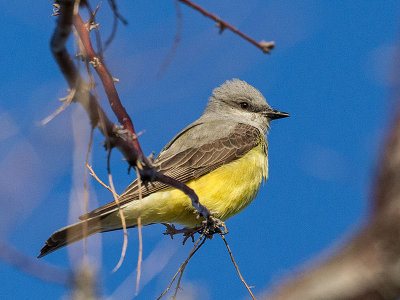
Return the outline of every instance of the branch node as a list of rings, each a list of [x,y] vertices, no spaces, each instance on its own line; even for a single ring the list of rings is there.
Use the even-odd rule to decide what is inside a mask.
[[[101,62],[99,58],[97,57],[92,57],[94,58],[90,61],[89,62],[94,68],[98,68],[101,64]]]
[[[216,22],[216,27],[220,28],[219,29],[219,34],[222,34],[223,32],[227,27],[219,20]]]
[[[98,5],[94,11],[91,15],[89,19],[85,25],[86,25],[86,27],[90,30],[88,31],[93,30],[90,27],[93,23],[94,25],[95,17],[99,9],[101,4],[102,4],[101,0]]]
[[[95,23],[93,22],[89,24],[89,31],[93,31],[91,30],[98,28],[100,24],[99,23]]]

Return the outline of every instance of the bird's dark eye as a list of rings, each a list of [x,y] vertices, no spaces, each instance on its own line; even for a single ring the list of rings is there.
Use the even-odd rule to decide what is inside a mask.
[[[248,109],[249,105],[247,102],[241,102],[240,105],[242,109]]]

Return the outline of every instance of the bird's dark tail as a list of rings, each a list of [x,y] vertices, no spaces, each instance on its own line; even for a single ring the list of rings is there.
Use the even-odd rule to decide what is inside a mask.
[[[82,221],[63,228],[59,230],[52,234],[46,242],[44,247],[41,250],[38,259],[56,250],[66,246],[82,239],[85,237],[92,235],[96,233],[105,231],[109,231],[111,229],[102,229],[101,222],[101,216]]]

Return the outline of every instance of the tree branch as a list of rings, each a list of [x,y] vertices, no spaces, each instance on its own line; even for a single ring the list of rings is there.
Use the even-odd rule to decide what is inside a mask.
[[[264,41],[258,42],[256,41],[252,38],[231,25],[214,14],[211,13],[206,10],[198,5],[188,0],[178,0],[181,2],[198,11],[204,15],[205,16],[215,21],[220,29],[219,33],[222,33],[225,29],[229,29],[230,30],[234,33],[238,35],[252,44],[263,51],[264,53],[269,54],[271,50],[275,48],[275,43],[272,41],[268,42]]]
[[[71,32],[74,6],[75,0],[61,0],[57,22],[50,44],[52,53],[62,73],[66,79],[71,90],[76,88],[76,93],[73,101],[78,102],[83,106],[86,111],[93,126],[98,127],[104,136],[108,137],[111,147],[117,147],[132,166],[136,162],[137,156],[127,141],[121,137],[118,133],[117,127],[109,119],[98,103],[94,95],[90,92],[88,84],[84,81],[79,72],[65,46],[67,40]]]
[[[140,156],[144,156],[136,135],[134,127],[130,117],[121,102],[119,96],[115,87],[113,78],[104,63],[94,50],[90,38],[90,30],[91,22],[84,23],[78,12],[74,18],[74,24],[83,45],[85,52],[85,57],[94,68],[98,74],[108,98],[110,105],[119,122],[128,133],[132,134],[129,140],[133,143],[133,147]]]
[[[184,184],[170,177],[159,173],[153,168],[151,163],[148,158],[144,155],[139,143],[132,121],[127,113],[120,100],[114,85],[114,81],[110,73],[101,59],[94,50],[90,38],[90,22],[84,23],[78,13],[73,13],[75,0],[62,0],[60,2],[59,17],[56,28],[51,40],[51,46],[52,52],[57,62],[71,89],[76,89],[76,94],[73,101],[80,102],[88,114],[93,126],[97,126],[109,142],[110,147],[117,147],[126,158],[130,166],[138,166],[141,171],[141,175],[145,181],[158,181],[180,190],[186,194],[191,200],[194,206],[205,219],[209,219],[211,215],[208,209],[200,204],[198,197],[195,192]],[[89,62],[94,67],[102,82],[110,103],[110,105],[125,131],[119,130],[108,118],[100,106],[81,76],[66,48],[65,44],[71,31],[72,22],[73,22],[81,40],[85,53],[85,55]]]

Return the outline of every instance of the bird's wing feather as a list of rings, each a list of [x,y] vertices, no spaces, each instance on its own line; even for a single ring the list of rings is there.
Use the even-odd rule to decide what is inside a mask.
[[[265,143],[265,136],[256,128],[246,124],[238,123],[233,126],[228,135],[207,142],[197,147],[190,147],[185,149],[184,143],[185,136],[190,138],[190,130],[201,130],[200,126],[190,126],[184,130],[186,135],[179,134],[172,142],[180,144],[183,146],[174,149],[184,149],[178,152],[170,150],[174,143],[169,143],[161,152],[154,162],[155,167],[157,171],[185,183],[193,179],[198,178],[210,172],[243,156],[261,142]],[[139,197],[139,187],[136,179],[127,188],[120,197],[119,202],[121,206],[128,202],[137,200]],[[101,215],[110,211],[114,211],[117,207],[116,202],[111,202],[99,208],[98,208],[87,214],[80,217],[80,219],[85,219]],[[142,197],[164,189],[169,188],[169,186],[158,182],[150,183],[147,187],[142,186]],[[213,129],[218,131],[218,128]]]

